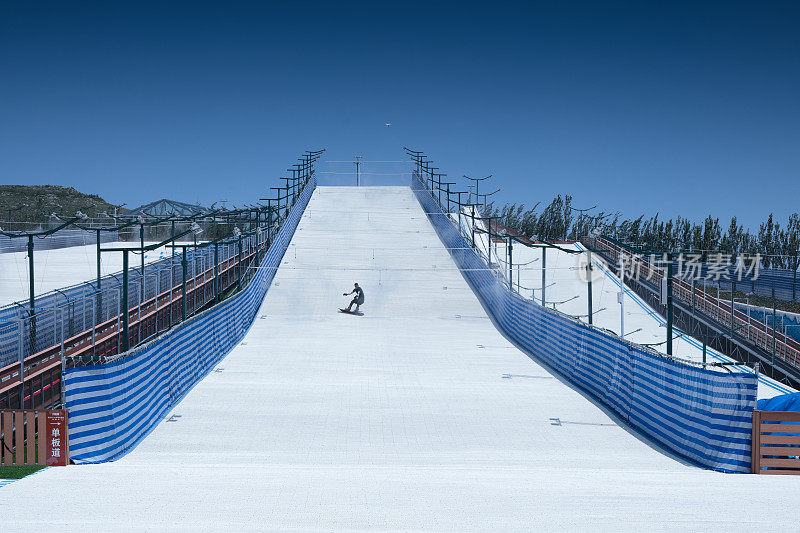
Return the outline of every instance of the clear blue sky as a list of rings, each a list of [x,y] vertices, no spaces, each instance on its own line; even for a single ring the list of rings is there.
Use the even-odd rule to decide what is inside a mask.
[[[164,197],[208,204],[221,198],[237,204],[258,199],[302,150],[326,146],[331,159],[348,159],[359,152],[369,159],[399,159],[403,144],[428,152],[450,176],[495,174],[505,201],[548,202],[556,192],[572,194],[578,207],[597,204],[633,217],[641,213],[700,218],[709,212],[726,221],[733,213],[752,226],[773,210],[781,221],[800,207],[800,2],[643,2],[421,3],[305,4],[261,2],[4,2],[0,3],[0,183],[61,184],[133,205]]]

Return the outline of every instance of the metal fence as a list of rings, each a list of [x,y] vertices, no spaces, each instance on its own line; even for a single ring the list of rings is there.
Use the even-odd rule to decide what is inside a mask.
[[[733,307],[730,300],[721,300],[703,291],[703,286],[692,281],[687,281],[673,276],[673,297],[680,299],[688,307],[701,311],[721,325],[726,326],[751,342],[796,368],[800,368],[800,342],[789,336],[784,332],[756,319],[752,314],[740,308]],[[613,262],[617,262],[620,258],[624,258],[624,262],[632,267],[627,276],[646,281],[656,287],[661,287],[661,280],[666,278],[665,268],[657,267],[649,261],[631,252],[617,243],[602,237],[588,237],[582,240],[587,246],[604,254]],[[621,279],[626,277],[622,272]]]
[[[50,404],[59,397],[62,363],[72,366],[95,363],[122,351],[124,344],[122,275],[118,273],[101,278],[99,291],[95,280],[50,292],[36,298],[33,310],[22,302],[0,309],[0,407],[35,407]],[[183,286],[186,286],[185,313],[190,316],[221,297],[225,291],[244,285],[252,274],[251,266],[258,263],[269,245],[268,237],[283,221],[275,221],[273,229],[238,236],[234,241],[210,245],[206,243],[187,245],[185,251],[146,265],[142,276],[141,267],[129,268],[128,285],[129,346],[135,346],[157,335],[181,320],[184,312]]]

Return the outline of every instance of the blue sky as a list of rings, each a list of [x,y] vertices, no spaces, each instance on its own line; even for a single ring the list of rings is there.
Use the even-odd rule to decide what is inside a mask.
[[[60,184],[133,205],[164,197],[185,201],[244,203],[261,197],[303,150],[326,146],[330,159],[348,159],[358,152],[368,159],[399,159],[404,144],[427,152],[449,176],[494,174],[503,201],[548,202],[557,193],[573,194],[576,207],[598,205],[633,217],[641,213],[702,218],[709,212],[726,222],[733,214],[752,227],[772,210],[781,221],[797,210],[800,193],[800,11],[797,3],[674,2],[390,3],[273,5],[267,2],[30,2],[0,2],[0,183]]]

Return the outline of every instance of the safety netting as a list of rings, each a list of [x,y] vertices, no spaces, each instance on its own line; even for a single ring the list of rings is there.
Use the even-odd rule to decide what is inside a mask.
[[[415,174],[411,181],[412,189],[440,238],[464,276],[501,332],[538,360],[548,365],[568,380],[590,394],[631,426],[666,449],[705,467],[728,472],[750,472],[751,421],[757,394],[757,377],[753,374],[719,372],[684,363],[627,341],[522,297],[507,286],[476,252],[424,183]]]

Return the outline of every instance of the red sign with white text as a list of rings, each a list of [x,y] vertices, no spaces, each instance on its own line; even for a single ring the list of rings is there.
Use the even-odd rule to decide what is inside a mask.
[[[66,466],[69,460],[69,456],[67,434],[67,410],[50,410],[46,412],[46,421],[44,438],[46,438],[46,466]],[[39,438],[44,437],[40,434]]]

